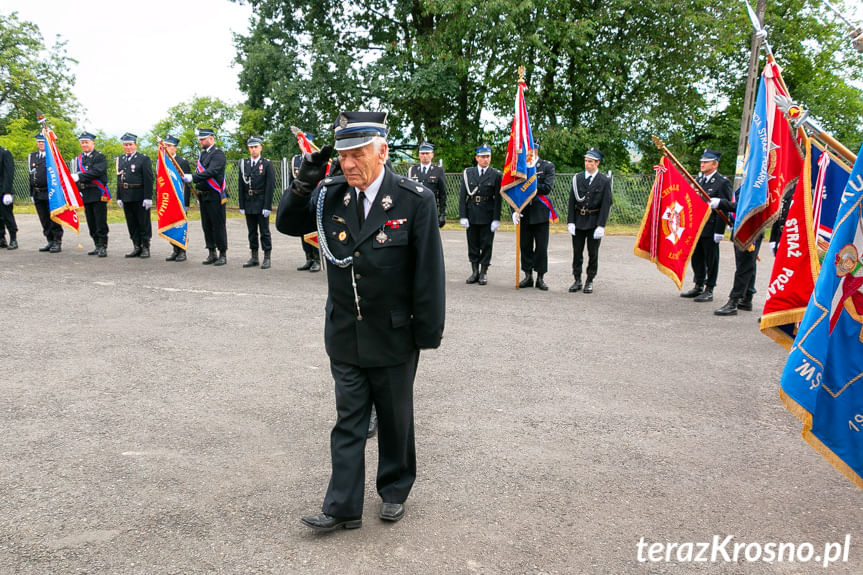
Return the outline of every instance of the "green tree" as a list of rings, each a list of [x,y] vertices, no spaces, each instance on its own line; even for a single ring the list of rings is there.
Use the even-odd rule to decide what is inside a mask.
[[[6,134],[0,137],[0,145],[9,149],[15,160],[26,160],[29,153],[37,149],[35,138],[40,128],[32,126],[35,122],[25,118],[18,118],[9,121],[6,126]],[[80,152],[75,126],[72,122],[61,118],[48,117],[48,122],[57,137],[58,148],[64,159],[68,161]]]
[[[226,153],[229,159],[236,159],[243,156],[245,148],[243,137],[227,131],[239,118],[240,113],[238,108],[217,98],[205,97],[194,97],[190,100],[179,104],[169,109],[164,119],[160,120],[146,136],[139,140],[139,146],[154,158],[156,154],[156,145],[160,139],[170,134],[180,139],[179,155],[193,159],[197,157],[200,150],[197,137],[197,128],[213,128],[216,133],[216,142]]]

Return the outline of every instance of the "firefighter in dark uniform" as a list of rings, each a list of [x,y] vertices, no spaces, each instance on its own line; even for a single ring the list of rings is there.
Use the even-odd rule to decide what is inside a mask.
[[[494,233],[499,229],[502,198],[500,192],[502,176],[501,172],[490,166],[491,156],[491,147],[484,145],[475,149],[475,159],[478,166],[466,168],[463,173],[459,197],[459,213],[460,223],[466,230],[469,260],[472,268],[472,273],[466,280],[467,284],[487,285],[487,272],[491,262]]]
[[[272,240],[269,225],[269,217],[271,213],[275,183],[275,172],[271,161],[261,156],[262,146],[262,138],[253,135],[247,141],[250,157],[242,160],[238,177],[238,196],[240,213],[244,215],[246,220],[251,254],[250,258],[242,267],[253,267],[259,265],[259,233],[261,246],[265,254],[260,269],[268,269],[271,265]]]
[[[123,209],[130,237],[133,244],[133,250],[125,254],[126,258],[138,257],[143,258],[150,258],[150,243],[152,235],[150,212],[152,205],[154,174],[150,157],[137,152],[137,136],[128,132],[120,137],[125,154],[117,158],[117,205]]]
[[[717,281],[719,262],[719,244],[724,237],[725,223],[716,212],[712,211],[710,216],[703,228],[700,237],[693,250],[691,263],[695,285],[689,290],[681,293],[680,297],[691,298],[697,302],[713,302],[713,291]],[[732,182],[716,170],[722,153],[707,148],[700,159],[700,173],[696,181],[710,197],[732,202]]]
[[[77,172],[73,173],[72,177],[77,183],[84,205],[86,218],[90,235],[94,242],[94,249],[87,254],[107,257],[107,249],[109,229],[107,222],[107,204],[110,199],[106,194],[108,189],[107,160],[103,154],[95,149],[95,136],[87,131],[78,136],[82,152],[75,161]]]
[[[438,224],[441,229],[446,224],[446,202],[447,194],[445,173],[442,167],[432,163],[434,156],[434,146],[430,143],[424,142],[419,145],[419,153],[420,163],[410,167],[408,171],[408,176],[412,179],[419,182],[432,191],[435,195],[438,208]]]
[[[332,149],[330,145],[304,159],[298,176],[280,203],[277,226],[280,231],[296,236],[315,230],[315,220],[320,221],[321,247],[327,259],[328,296],[325,313],[325,341],[336,389],[337,422],[331,433],[332,473],[321,514],[302,518],[303,524],[319,531],[361,527],[364,496],[364,452],[371,408],[374,404],[380,421],[377,490],[382,500],[378,516],[385,521],[397,521],[404,516],[404,503],[416,478],[413,403],[413,386],[420,350],[439,347],[444,327],[445,299],[444,262],[434,195],[425,187],[387,169],[386,113],[343,111],[335,122],[335,145],[344,175],[325,178],[318,187]]]
[[[600,172],[598,168],[604,156],[597,148],[591,148],[584,156],[585,171],[580,172],[573,177],[568,206],[568,231],[572,237],[573,255],[572,267],[574,280],[568,292],[582,291],[588,295],[594,291],[593,281],[598,271],[598,252],[612,204],[612,191],[610,178]],[[581,275],[583,264],[583,255],[585,243],[587,244],[588,258],[586,281],[582,287]]]
[[[321,270],[320,259],[320,251],[302,238],[300,240],[303,251],[306,257],[305,263],[297,268],[298,271],[304,271],[317,272]],[[291,161],[291,169],[289,170],[288,187],[290,190],[291,184],[297,175],[303,158],[302,154],[294,155]],[[306,139],[310,142],[314,141],[314,134],[309,133],[305,133]]]
[[[14,166],[14,161],[10,151],[0,145],[0,248],[6,248],[10,250],[18,249],[17,234],[18,230],[13,211],[14,205],[14,192],[13,188]],[[7,243],[5,236],[7,230],[9,234],[9,242]]]
[[[225,182],[226,155],[215,144],[215,132],[211,129],[199,129],[198,134],[201,151],[196,169],[193,174],[185,174],[184,181],[195,184],[201,212],[201,220],[208,256],[201,264],[208,265],[222,266],[226,264],[227,241],[225,203],[222,198]],[[217,258],[215,250],[220,250]]]
[[[737,315],[737,310],[752,311],[753,307],[752,299],[756,291],[755,286],[758,255],[763,239],[763,233],[758,235],[754,242],[746,250],[741,250],[735,243],[734,247],[735,259],[735,270],[732,288],[727,302],[720,308],[714,311],[714,315],[721,316]],[[787,207],[793,195],[794,186],[791,186],[783,198],[783,208],[780,219],[776,221],[771,229],[771,245],[779,240],[782,226],[787,215]],[[732,213],[736,211],[736,202],[715,197],[710,200],[711,208],[720,210],[726,213]]]
[[[532,272],[536,270],[537,276],[535,287],[543,291],[547,291],[548,287],[544,280],[544,275],[548,270],[548,261],[547,254],[549,235],[550,209],[542,202],[541,197],[548,197],[552,190],[555,174],[555,167],[552,162],[538,158],[535,165],[537,182],[536,195],[526,207],[520,213],[513,211],[513,221],[515,225],[521,224],[520,233],[520,251],[521,267],[525,273],[525,277],[519,284],[520,289],[534,286]]]
[[[163,140],[167,152],[177,164],[184,174],[189,174],[191,169],[188,161],[177,154],[177,148],[179,143],[179,139],[171,135],[167,135]],[[181,262],[186,261],[187,257],[186,250],[178,246],[172,244],[173,250],[172,254],[166,257],[166,261],[174,261]],[[185,210],[187,213],[190,205],[191,185],[184,181],[183,186],[184,204]]]
[[[62,245],[63,229],[61,225],[51,220],[49,202],[45,153],[45,138],[42,132],[35,134],[38,150],[29,154],[28,158],[30,195],[42,226],[43,234],[46,238],[48,243],[43,247],[39,248],[40,252],[58,253],[62,251]]]

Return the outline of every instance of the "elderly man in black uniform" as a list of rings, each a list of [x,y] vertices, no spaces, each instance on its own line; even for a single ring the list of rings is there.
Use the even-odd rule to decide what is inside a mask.
[[[62,226],[51,219],[50,214],[45,153],[45,138],[41,132],[36,134],[36,139],[38,150],[30,153],[28,157],[30,194],[44,233],[48,243],[43,247],[39,248],[38,252],[58,253],[62,251],[62,244],[63,230]]]
[[[208,265],[222,266],[226,264],[227,239],[225,206],[223,200],[225,192],[225,179],[226,157],[223,151],[215,145],[215,131],[206,128],[198,130],[198,137],[201,150],[194,174],[186,174],[183,180],[189,183],[194,182],[201,210],[201,220],[208,256],[201,264]],[[219,251],[218,258],[216,254],[217,247]]]
[[[466,168],[463,173],[459,197],[459,213],[460,223],[466,230],[469,260],[472,267],[472,274],[466,279],[467,284],[487,285],[487,272],[491,262],[494,234],[499,229],[502,198],[500,194],[502,175],[500,171],[490,167],[491,155],[491,147],[484,145],[475,149],[475,159],[478,166]]]
[[[572,267],[574,280],[568,291],[577,292],[583,290],[586,295],[594,291],[593,281],[598,271],[598,252],[612,204],[612,191],[610,178],[599,171],[599,165],[603,158],[603,154],[593,146],[584,156],[585,172],[580,172],[573,177],[568,206],[568,231],[572,237],[573,255]],[[583,255],[585,243],[587,244],[588,260],[586,280],[583,285],[581,278],[583,263]]]
[[[130,237],[133,244],[133,250],[125,254],[126,258],[138,257],[149,258],[152,229],[150,214],[152,203],[154,177],[150,157],[137,152],[137,135],[128,132],[120,137],[125,154],[117,158],[117,205],[123,209]]]
[[[6,248],[10,250],[18,249],[17,234],[18,230],[14,215],[14,191],[12,187],[14,174],[14,161],[10,151],[0,145],[0,248]],[[7,245],[5,237],[6,230],[9,234],[9,241]]]
[[[302,518],[303,524],[320,531],[361,527],[364,493],[364,449],[372,404],[379,416],[379,461],[376,486],[382,501],[378,516],[385,521],[399,521],[405,513],[404,503],[416,478],[413,406],[413,386],[420,349],[438,348],[444,327],[445,299],[444,262],[434,195],[425,187],[386,168],[388,154],[386,113],[342,112],[335,122],[335,144],[343,174],[322,180],[331,149],[329,145],[305,158],[298,176],[280,204],[276,227],[295,237],[314,230],[316,217],[323,229],[318,229],[322,248],[327,259],[328,295],[325,313],[325,340],[336,388],[337,421],[331,433],[332,473],[321,514]]]
[[[102,153],[95,149],[95,136],[87,131],[78,136],[82,152],[76,159],[76,172],[71,175],[76,182],[84,204],[86,218],[90,235],[94,242],[94,249],[87,254],[107,257],[107,249],[109,229],[107,222],[107,204],[109,200],[107,182],[107,159]]]
[[[271,213],[275,180],[275,172],[271,162],[261,156],[262,146],[262,138],[252,135],[247,141],[250,158],[243,160],[240,165],[240,172],[238,176],[238,190],[239,210],[245,217],[248,230],[249,243],[251,255],[249,260],[243,264],[244,268],[259,266],[259,233],[260,235],[260,246],[265,250],[261,269],[268,269],[271,265],[272,240],[269,225],[269,217]]]
[[[521,223],[520,236],[520,250],[521,268],[525,273],[525,277],[519,284],[520,289],[534,286],[532,271],[538,272],[535,287],[543,291],[547,291],[548,287],[544,280],[544,275],[548,269],[548,261],[547,254],[549,235],[550,209],[541,199],[548,196],[552,191],[555,174],[555,167],[552,162],[538,158],[536,162],[536,171],[537,185],[536,194],[529,204],[520,213],[513,210],[512,214],[514,226]]]
[[[168,135],[163,138],[166,151],[182,170],[183,174],[191,174],[189,162],[185,159],[177,154],[179,139],[173,135]],[[187,257],[186,250],[178,246],[172,244],[173,249],[172,254],[166,257],[166,261],[174,261],[181,262],[186,261]],[[184,207],[187,213],[190,205],[191,185],[187,182],[183,182]]]
[[[418,148],[420,163],[410,167],[408,171],[408,176],[412,179],[419,182],[432,191],[435,195],[438,207],[438,212],[439,216],[438,224],[441,229],[446,223],[446,202],[447,194],[445,173],[442,167],[432,163],[434,156],[434,146],[428,142],[422,142]]]
[[[305,255],[306,259],[304,264],[296,268],[299,271],[317,272],[321,270],[319,250],[301,238],[301,246]],[[303,154],[298,154],[292,157],[291,164],[291,169],[289,170],[288,187],[289,189],[293,181],[297,176],[303,158]],[[305,133],[305,137],[309,142],[313,142],[315,137],[312,133]]]
[[[693,271],[694,286],[689,290],[681,293],[680,297],[691,298],[696,302],[713,302],[713,291],[717,281],[719,262],[719,244],[724,237],[725,223],[716,212],[712,211],[710,216],[703,228],[699,239],[694,248],[691,258],[691,264]],[[707,148],[700,159],[700,173],[697,179],[698,183],[710,197],[732,202],[732,183],[728,178],[718,173],[717,169],[722,153]]]

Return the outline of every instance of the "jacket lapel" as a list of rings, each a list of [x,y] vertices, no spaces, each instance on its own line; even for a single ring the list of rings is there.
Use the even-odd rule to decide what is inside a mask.
[[[359,232],[357,243],[361,243],[371,235],[387,221],[387,211],[383,208],[381,204],[384,197],[388,196],[394,206],[398,197],[392,192],[399,187],[392,185],[391,179],[395,176],[385,168],[385,173],[384,178],[369,212]]]

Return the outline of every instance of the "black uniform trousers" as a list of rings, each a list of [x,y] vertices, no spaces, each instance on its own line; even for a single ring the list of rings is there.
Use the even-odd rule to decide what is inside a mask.
[[[34,205],[43,229],[43,234],[49,242],[61,242],[63,235],[63,227],[50,219],[50,209],[48,200],[34,199]]]
[[[227,249],[226,224],[225,205],[218,201],[205,201],[200,203],[201,219],[205,240],[205,245],[208,250],[218,249],[224,253]]]
[[[695,285],[702,286],[712,290],[716,284],[718,274],[719,256],[719,245],[713,239],[712,235],[701,236],[696,244],[691,257],[691,264],[693,271]]]
[[[249,246],[251,250],[259,250],[259,233],[260,235],[260,244],[265,252],[271,251],[272,247],[271,235],[269,225],[269,217],[266,217],[261,214],[246,214],[245,216],[248,232]]]
[[[308,243],[303,239],[301,239],[301,244],[307,260],[319,261],[319,251],[315,247]]]
[[[149,245],[152,234],[152,227],[150,219],[150,211],[144,208],[142,201],[123,201],[123,208],[130,237],[135,246]]]
[[[544,274],[548,271],[547,255],[549,236],[549,224],[547,220],[545,223],[530,224],[520,223],[520,238],[521,266],[522,270],[528,273],[535,271],[539,274]]]
[[[378,441],[378,468],[376,488],[384,503],[402,503],[407,499],[416,477],[416,460],[413,407],[413,388],[420,351],[415,351],[406,363],[388,367],[365,368],[331,359],[331,371],[334,378],[337,413],[337,421],[331,433],[332,474],[322,508],[323,513],[338,517],[361,517],[363,508],[365,476],[365,447],[372,404],[376,407],[379,428]]]
[[[756,264],[759,250],[764,236],[760,236],[754,243],[755,249],[751,251],[740,250],[735,244],[735,262],[736,266],[732,290],[729,296],[731,298],[737,298],[747,301],[751,301],[753,296],[756,292],[755,288],[756,272]]]
[[[587,273],[587,280],[592,280],[596,276],[598,269],[598,251],[601,243],[601,239],[593,239],[595,228],[589,229],[576,229],[576,234],[572,236],[573,258],[572,268],[574,278],[580,279],[583,267],[584,251],[585,242],[587,245],[588,258]]]
[[[13,211],[14,203],[7,206],[0,202],[0,233],[5,239],[5,233],[8,231],[10,239],[16,239],[18,230]]]
[[[479,263],[480,265],[489,266],[491,261],[494,235],[490,228],[490,224],[470,224],[470,227],[466,230],[468,249],[468,255],[470,263]]]
[[[100,201],[85,203],[84,206],[90,236],[93,240],[95,245],[107,247],[109,230],[107,222],[107,203]]]

